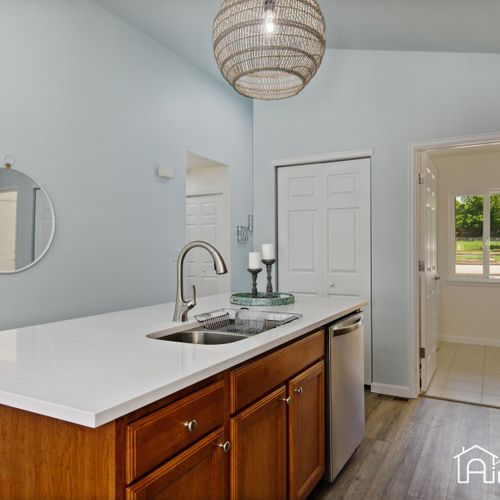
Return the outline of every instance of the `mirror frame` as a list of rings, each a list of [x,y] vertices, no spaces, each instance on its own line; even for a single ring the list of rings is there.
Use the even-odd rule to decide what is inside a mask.
[[[17,172],[22,175],[29,178],[32,181],[37,184],[40,190],[44,193],[46,197],[49,202],[51,212],[53,220],[52,228],[48,243],[45,249],[37,259],[32,262],[28,265],[22,268],[10,271],[2,271],[0,268],[0,275],[11,275],[19,273],[26,271],[30,269],[41,261],[46,255],[50,249],[53,243],[55,237],[56,229],[56,216],[54,206],[52,200],[47,191],[38,181],[38,180],[31,176],[18,169],[10,168],[3,167],[4,169]]]

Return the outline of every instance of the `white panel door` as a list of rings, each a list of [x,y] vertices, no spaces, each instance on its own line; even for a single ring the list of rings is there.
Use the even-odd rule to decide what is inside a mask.
[[[5,271],[14,271],[16,268],[16,250],[17,246],[16,242],[17,234],[17,191],[0,191],[0,270]]]
[[[319,164],[278,168],[278,277],[280,290],[300,295],[305,295],[371,298],[371,213],[370,190],[370,158]],[[371,307],[367,306],[365,314],[365,384],[371,384]]]
[[[421,273],[421,316],[420,320],[421,328],[420,342],[422,350],[421,361],[421,390],[426,392],[437,367],[438,330],[439,320],[439,277],[437,265],[437,174],[435,166],[429,159],[423,158],[423,183],[421,187],[421,219],[423,234],[421,249],[421,258],[424,264],[424,269]]]
[[[324,214],[322,208],[325,190],[322,181],[322,166],[298,166],[289,168],[282,168],[278,170],[279,181],[278,189],[279,237],[278,251],[279,273],[279,284],[280,290],[303,296],[323,296],[323,289],[322,276],[323,272],[322,251],[322,235]]]
[[[34,240],[34,260],[36,261],[43,253],[46,250],[49,243],[53,228],[53,220],[51,207],[48,199],[44,192],[40,189],[35,189],[35,217]]]
[[[186,232],[187,242],[198,240],[206,241],[216,247],[224,257],[229,252],[224,236],[222,195],[208,195],[204,196],[187,196],[186,201]],[[195,286],[198,297],[213,295],[229,291],[229,281],[227,275],[216,276],[212,259],[209,253],[203,249],[196,248],[190,251],[186,258],[185,270],[186,274],[185,278],[187,286]]]

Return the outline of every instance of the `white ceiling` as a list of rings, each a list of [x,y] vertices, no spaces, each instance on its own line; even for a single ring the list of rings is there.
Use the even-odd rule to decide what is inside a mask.
[[[327,43],[330,48],[386,50],[472,52],[489,52],[500,53],[500,0],[319,0],[327,21]],[[212,21],[222,0],[94,0],[132,25],[160,41],[195,64],[215,75],[219,75],[213,56],[211,35]]]

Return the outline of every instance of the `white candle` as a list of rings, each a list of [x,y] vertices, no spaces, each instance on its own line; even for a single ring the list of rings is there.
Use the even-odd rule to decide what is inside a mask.
[[[274,244],[263,244],[262,247],[262,259],[265,260],[275,260],[276,258],[275,248]]]
[[[260,252],[250,252],[249,255],[249,269],[255,270],[256,269],[261,269],[262,267],[262,262],[261,264],[262,259],[261,254]]]

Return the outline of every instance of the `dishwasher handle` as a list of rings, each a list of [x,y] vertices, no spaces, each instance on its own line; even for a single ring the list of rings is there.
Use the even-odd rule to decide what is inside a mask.
[[[352,317],[333,325],[330,329],[330,333],[334,336],[339,336],[351,333],[359,329],[363,322],[363,314],[358,314]]]

